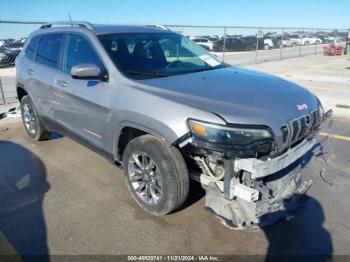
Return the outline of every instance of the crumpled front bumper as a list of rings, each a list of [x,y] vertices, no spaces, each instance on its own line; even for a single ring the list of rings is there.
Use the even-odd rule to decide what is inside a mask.
[[[261,178],[277,172],[285,168],[300,158],[304,155],[311,149],[312,149],[315,144],[316,140],[312,139],[313,140],[306,140],[301,143],[295,147],[289,150],[282,155],[275,158],[264,161],[254,158],[241,159],[235,160],[234,165],[234,170],[244,170],[250,173],[253,179]]]
[[[206,191],[206,208],[213,213],[226,225],[234,229],[247,229],[263,227],[270,225],[288,215],[288,213],[297,207],[299,201],[311,185],[313,181],[305,174],[303,174],[304,156],[312,149],[315,144],[315,139],[310,140],[306,140],[278,157],[264,161],[256,159],[248,159],[228,160],[225,169],[225,176],[224,181],[215,182],[213,181],[207,183]],[[247,174],[253,182],[249,184],[239,180],[235,175],[239,172]]]
[[[251,202],[238,198],[231,200],[225,199],[218,187],[211,183],[207,189],[205,206],[207,210],[214,214],[223,224],[233,229],[239,230],[246,229],[257,229],[269,226],[286,217],[299,206],[299,202],[312,184],[312,180],[301,178],[299,183],[292,180],[290,184],[286,185],[284,190],[280,191],[278,196],[271,198],[263,198],[256,202]]]

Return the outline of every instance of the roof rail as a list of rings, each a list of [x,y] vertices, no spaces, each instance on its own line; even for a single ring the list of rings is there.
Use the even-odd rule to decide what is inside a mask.
[[[55,22],[52,22],[43,24],[40,28],[42,29],[46,28],[50,28],[55,25],[60,25],[75,26],[83,27],[91,30],[94,29],[93,25],[87,22],[83,21],[59,21]]]
[[[160,29],[165,30],[171,31],[169,28],[163,25],[159,24],[147,24],[144,26],[148,27]]]

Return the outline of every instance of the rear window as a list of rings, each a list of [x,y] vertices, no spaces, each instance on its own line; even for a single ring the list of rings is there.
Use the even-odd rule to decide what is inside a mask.
[[[60,50],[63,40],[63,34],[50,34],[46,35],[43,35],[41,39],[38,47],[37,56],[37,61],[43,64],[47,65],[51,67],[56,68],[58,67]]]
[[[26,56],[31,59],[34,59],[35,58],[35,54],[36,50],[40,37],[41,36],[37,36],[33,38],[32,38],[25,52]]]

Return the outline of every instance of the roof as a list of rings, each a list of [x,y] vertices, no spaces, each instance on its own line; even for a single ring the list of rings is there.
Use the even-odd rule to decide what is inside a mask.
[[[153,27],[145,25],[92,25],[94,26],[94,30],[93,31],[97,34],[101,34],[120,33],[167,33],[171,32],[171,31]]]
[[[51,31],[69,29],[75,28],[76,29],[88,30],[93,33],[97,35],[103,34],[120,33],[158,33],[171,32],[166,27],[159,25],[111,25],[93,24],[83,21],[59,21],[57,22],[47,23],[41,26],[40,30],[47,30]]]

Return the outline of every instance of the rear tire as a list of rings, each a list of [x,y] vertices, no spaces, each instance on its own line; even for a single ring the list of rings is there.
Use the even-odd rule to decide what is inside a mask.
[[[137,203],[145,210],[150,213],[156,215],[165,215],[177,209],[183,204],[187,197],[189,190],[189,186],[190,182],[187,168],[184,160],[177,148],[168,145],[156,137],[149,135],[144,135],[134,139],[128,143],[123,155],[123,163],[125,176],[128,187]]]
[[[29,136],[34,140],[39,141],[43,140],[47,140],[49,136],[49,132],[46,128],[43,122],[40,118],[34,105],[31,99],[28,95],[25,95],[21,100],[20,105],[22,116],[22,120],[25,128]]]

